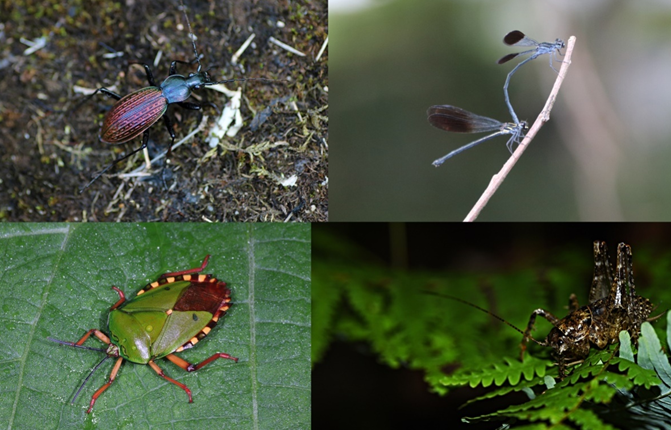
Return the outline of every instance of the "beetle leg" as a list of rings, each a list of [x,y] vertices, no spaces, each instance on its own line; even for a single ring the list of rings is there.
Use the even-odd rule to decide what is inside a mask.
[[[194,103],[186,102],[178,102],[177,104],[181,107],[186,109],[195,110],[201,110],[202,108],[202,106],[198,104]]]
[[[92,179],[87,185],[80,189],[80,193],[82,193],[94,182],[113,166],[147,147],[149,136],[149,132],[145,131],[143,134],[143,142],[141,146],[133,151],[126,155],[123,155],[116,159],[114,162],[107,166]]]
[[[196,365],[192,364],[173,354],[169,354],[165,357],[176,365],[188,372],[196,371],[213,361],[220,358],[224,358],[236,361],[237,363],[238,359],[237,358],[225,353],[216,353],[207,359]]]
[[[71,113],[73,113],[94,96],[99,92],[101,92],[106,95],[112,97],[117,100],[120,100],[122,97],[118,94],[111,91],[103,87],[96,89],[92,94],[91,94],[87,96],[72,109]]]
[[[123,361],[123,357],[119,357],[114,366],[110,375],[108,382],[95,392],[92,398],[88,409],[87,409],[86,413],[90,413],[97,399],[112,383],[115,379],[118,372]]]
[[[175,133],[173,128],[172,121],[167,113],[163,116],[165,124],[165,125],[171,137],[172,141],[169,147],[168,151],[166,155],[166,159],[170,156],[173,144],[174,144],[175,137]]]
[[[97,90],[91,95],[94,95],[99,91],[106,95],[111,97],[117,100],[118,100],[122,99],[120,95],[109,90],[103,87]]]
[[[210,255],[206,255],[206,256],[202,263],[200,267],[177,272],[166,273],[159,276],[159,279],[164,278],[170,276],[176,276],[202,272],[205,268],[207,266]]]
[[[170,382],[178,386],[184,390],[187,394],[189,398],[189,403],[193,403],[190,389],[184,385],[173,379],[164,374],[163,370],[151,359],[148,363],[153,370],[160,376]]]
[[[198,56],[193,60],[188,62],[177,60],[172,61],[169,70],[169,75],[175,75],[177,72],[176,67],[176,63],[184,64],[189,65],[196,63],[203,56]]]
[[[203,106],[206,105],[211,107],[219,114],[221,113],[217,106],[213,103],[209,102],[201,103],[203,104],[198,104],[187,102],[179,102],[178,105],[183,108],[193,110],[202,110]]]
[[[155,87],[157,86],[154,79],[153,74],[151,71],[150,67],[146,64],[142,64],[145,69],[146,76],[148,81],[150,85]]]
[[[161,178],[166,189],[168,188],[164,177],[165,168],[167,164],[167,161],[171,154],[174,143],[176,137],[170,117],[166,111],[163,117],[165,125],[171,137],[171,142],[165,156],[166,163],[164,163],[161,172]]]

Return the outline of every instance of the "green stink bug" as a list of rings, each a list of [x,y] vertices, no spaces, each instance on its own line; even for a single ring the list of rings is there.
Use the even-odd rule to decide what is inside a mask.
[[[109,336],[97,329],[91,329],[76,343],[47,338],[61,344],[80,348],[104,352],[108,355],[93,369],[73,398],[72,404],[91,375],[108,357],[118,358],[112,370],[108,382],[95,392],[86,413],[90,413],[97,399],[114,381],[124,359],[139,364],[147,364],[161,377],[183,389],[192,403],[191,391],[183,384],[165,375],[154,361],[164,357],[188,372],[195,371],[215,360],[221,358],[231,359],[237,362],[238,358],[225,353],[217,353],[200,363],[194,365],[173,354],[193,347],[200,340],[206,336],[230,307],[230,291],[224,282],[218,280],[211,275],[196,274],[202,272],[207,265],[210,256],[208,254],[200,267],[161,275],[158,280],[147,285],[138,292],[136,297],[127,301],[122,291],[116,287],[112,287],[121,297],[110,309],[108,320]],[[91,334],[108,345],[106,350],[81,346]]]

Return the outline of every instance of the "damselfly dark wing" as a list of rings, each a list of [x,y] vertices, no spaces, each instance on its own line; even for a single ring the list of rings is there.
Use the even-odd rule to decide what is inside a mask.
[[[512,46],[536,46],[540,44],[536,41],[527,37],[523,32],[516,30],[510,32],[504,36],[503,42],[507,45]]]
[[[539,43],[536,41],[525,36],[525,34],[517,30],[515,30],[510,32],[504,37],[503,41],[506,45],[513,46],[521,47],[534,46],[538,47]],[[536,50],[529,50],[522,52],[508,54],[504,56],[497,61],[497,64],[503,64],[519,56],[531,53]]]
[[[460,108],[449,105],[436,105],[430,107],[427,112],[429,122],[433,126],[442,130],[459,133],[479,133],[500,130],[503,124],[499,121],[494,119],[478,115]]]

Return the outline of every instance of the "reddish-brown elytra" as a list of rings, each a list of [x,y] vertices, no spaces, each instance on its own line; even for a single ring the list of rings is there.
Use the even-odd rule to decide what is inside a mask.
[[[167,110],[168,102],[159,88],[153,87],[147,87],[127,95],[119,100],[105,116],[99,137],[101,141],[112,144],[116,144],[126,142],[138,136],[157,121]]]
[[[97,399],[114,381],[124,359],[140,364],[148,364],[159,376],[183,389],[187,393],[190,404],[192,400],[191,390],[183,384],[165,375],[154,361],[164,357],[187,372],[195,371],[221,357],[238,362],[238,358],[225,353],[217,353],[196,365],[187,362],[174,354],[191,348],[208,334],[230,307],[230,292],[225,283],[215,278],[210,274],[200,274],[206,267],[210,256],[207,255],[200,267],[161,275],[158,280],[147,285],[137,293],[136,297],[127,301],[122,291],[116,287],[112,287],[120,296],[119,300],[111,307],[108,322],[110,336],[97,329],[92,329],[76,342],[69,342],[48,338],[49,340],[65,345],[104,352],[108,355],[100,362],[86,378],[73,398],[73,403],[86,382],[94,371],[109,357],[117,358],[107,383],[93,394],[87,413],[90,413]],[[81,345],[92,335],[108,345],[106,350],[92,348]]]
[[[100,172],[85,186],[79,191],[82,192],[113,166],[147,147],[149,137],[148,129],[163,116],[165,125],[171,137],[171,143],[167,152],[166,159],[170,155],[175,138],[175,134],[170,117],[166,113],[168,105],[176,104],[186,109],[197,110],[203,109],[201,105],[184,101],[191,96],[192,90],[214,85],[237,81],[257,80],[262,81],[273,81],[266,79],[244,78],[219,81],[212,81],[207,71],[203,71],[200,61],[202,55],[198,54],[186,9],[182,1],[182,6],[189,31],[195,56],[194,60],[187,62],[177,60],[172,61],[169,71],[169,76],[160,84],[156,84],[149,65],[143,64],[148,82],[150,86],[136,91],[123,97],[105,88],[100,88],[90,95],[86,100],[100,92],[118,100],[114,106],[105,115],[99,138],[103,142],[111,144],[118,144],[127,142],[143,133],[142,145],[129,153],[118,158]],[[197,71],[186,76],[177,75],[176,63],[185,64],[190,64],[198,63]]]

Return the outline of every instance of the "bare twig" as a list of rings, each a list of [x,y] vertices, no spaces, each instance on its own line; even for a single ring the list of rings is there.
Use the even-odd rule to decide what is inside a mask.
[[[571,58],[576,39],[575,36],[571,36],[568,41],[566,53],[563,62],[552,90],[543,109],[521,143],[502,168],[497,174],[493,176],[488,186],[464,220],[464,222],[470,222],[475,220],[507,176],[542,126],[549,121],[551,111],[564,78],[571,63]]]

